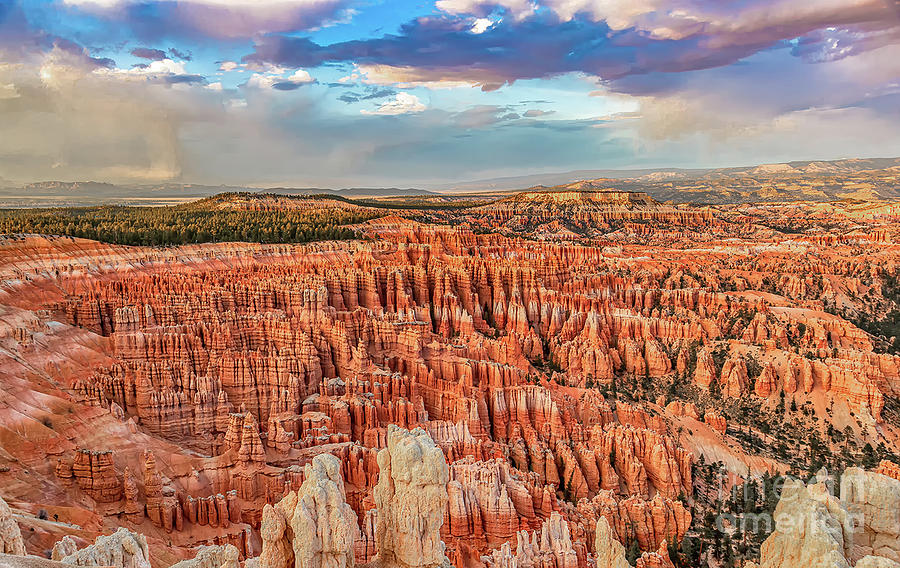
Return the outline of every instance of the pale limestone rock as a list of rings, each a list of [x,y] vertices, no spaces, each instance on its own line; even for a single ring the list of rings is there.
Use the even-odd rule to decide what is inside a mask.
[[[57,541],[53,547],[51,554],[51,559],[55,561],[60,561],[67,556],[75,553],[78,548],[77,544],[73,537],[69,535],[65,535],[61,540]]]
[[[760,564],[747,563],[744,568],[796,568],[810,566],[825,568],[900,568],[900,481],[888,476],[855,468],[848,468],[841,478],[841,500],[830,494],[825,483],[819,482],[805,486],[802,482],[793,480],[786,482],[775,513],[776,529],[762,545]]]
[[[386,568],[419,568],[449,566],[440,532],[448,502],[449,469],[442,452],[427,433],[420,428],[409,431],[390,424],[387,436],[387,447],[378,452],[379,479],[374,491],[374,497],[378,512],[376,532],[377,551],[376,564]]]
[[[810,566],[825,568],[850,568],[845,556],[849,543],[849,534],[844,534],[847,521],[847,513],[838,499],[828,493],[825,483],[805,484],[800,480],[787,480],[784,485],[781,498],[775,510],[776,529],[762,545],[760,568],[790,568]]]
[[[99,566],[117,568],[151,568],[146,538],[142,535],[134,533],[124,528],[119,528],[115,533],[98,537],[94,544],[62,558],[61,563],[76,566]]]
[[[268,506],[264,509],[261,530],[263,549],[258,561],[259,568],[290,568],[291,564],[296,568],[352,568],[354,564],[354,545],[359,536],[356,515],[346,501],[339,459],[329,454],[320,454],[306,467],[303,485],[295,492],[288,493],[275,507]]]
[[[0,568],[68,568],[67,565],[38,556],[28,555],[13,555],[0,553]]]
[[[888,558],[872,556],[865,556],[856,563],[855,568],[900,568],[900,564]]]
[[[169,568],[240,568],[240,552],[235,546],[228,544],[227,545],[205,546],[201,548],[193,559],[185,560],[175,564]]]
[[[594,545],[596,564],[596,568],[631,568],[625,557],[625,549],[623,545],[612,536],[610,527],[606,518],[600,515],[596,525]]]
[[[262,550],[260,556],[255,560],[258,568],[289,568],[293,558],[291,537],[285,537],[287,521],[281,511],[275,509],[272,505],[266,504],[263,510],[260,531],[262,542]]]
[[[26,554],[25,546],[20,529],[8,504],[0,496],[0,553],[22,556]]]
[[[841,477],[841,500],[851,517],[852,537],[852,546],[847,557],[852,563],[868,555],[887,558],[900,563],[900,481],[879,473],[867,472],[858,468],[848,468]]]

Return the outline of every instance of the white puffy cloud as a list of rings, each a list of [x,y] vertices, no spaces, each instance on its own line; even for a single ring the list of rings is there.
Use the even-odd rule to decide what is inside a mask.
[[[298,70],[288,77],[287,81],[298,84],[306,84],[313,83],[315,80],[307,71],[302,69],[298,69]]]
[[[495,22],[489,18],[477,18],[470,29],[470,32],[474,34],[479,34],[483,33],[495,25]]]
[[[362,110],[361,113],[367,115],[387,115],[392,116],[406,114],[423,112],[427,108],[416,95],[404,92],[400,92],[396,94],[395,99],[384,103],[377,109],[373,111],[366,110]]]
[[[183,75],[187,73],[184,62],[180,62],[169,59],[153,61],[144,66],[137,66],[127,70],[115,70],[131,74],[140,75]]]
[[[244,85],[246,87],[256,89],[270,89],[280,78],[275,76],[258,73],[254,73],[247,81]]]
[[[244,83],[244,87],[264,90],[268,89],[285,90],[292,90],[300,86],[314,83],[315,79],[304,69],[298,69],[287,77],[284,76],[285,70],[281,69],[272,69],[271,72],[265,73],[259,72],[253,73],[249,79]]]

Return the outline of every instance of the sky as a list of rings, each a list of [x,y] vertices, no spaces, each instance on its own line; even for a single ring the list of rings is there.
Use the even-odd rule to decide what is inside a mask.
[[[187,183],[301,187],[410,186],[579,169],[732,166],[797,160],[900,156],[900,0],[0,0],[0,181],[87,180],[134,184]]]

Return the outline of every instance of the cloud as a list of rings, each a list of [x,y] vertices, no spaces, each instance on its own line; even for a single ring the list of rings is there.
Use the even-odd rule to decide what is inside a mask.
[[[453,123],[464,129],[475,129],[493,126],[501,122],[515,120],[520,118],[519,113],[511,112],[509,107],[497,105],[475,105],[463,111],[456,113],[452,116]]]
[[[363,93],[355,92],[348,92],[341,95],[337,100],[350,104],[368,100],[372,100],[389,97],[394,97],[397,93],[394,89],[384,88],[373,86],[368,86]],[[343,84],[339,84],[339,86],[347,86]]]
[[[455,69],[427,70],[413,66],[397,66],[378,64],[373,65],[363,64],[357,67],[359,79],[366,84],[383,86],[390,85],[402,88],[424,87],[432,90],[477,87],[481,87],[485,90],[496,90],[504,83],[492,81],[486,78],[479,79],[474,76],[471,69]]]
[[[891,26],[889,22],[883,22],[860,28],[828,28],[814,31],[798,39],[792,50],[792,54],[801,58],[806,62],[819,63],[835,61],[876,49],[887,46],[900,44],[900,25]]]
[[[207,82],[206,78],[200,75],[192,74],[185,74],[181,75],[170,75],[164,78],[165,81],[170,84],[206,84]]]
[[[171,58],[176,59],[187,61],[192,61],[193,57],[191,53],[186,51],[181,51],[173,47],[168,49],[168,53]]]
[[[257,89],[174,88],[137,73],[118,72],[91,64],[80,54],[59,49],[28,64],[0,66],[0,85],[13,85],[19,96],[0,100],[0,177],[28,180],[53,178],[143,182],[177,179],[200,183],[339,186],[405,184],[586,168],[741,163],[844,156],[850,147],[857,154],[900,154],[897,126],[900,101],[890,95],[855,105],[852,76],[865,90],[879,84],[879,70],[895,72],[900,58],[888,47],[823,65],[808,65],[783,49],[759,54],[738,68],[715,68],[693,76],[692,81],[667,83],[654,80],[661,90],[641,100],[641,110],[626,120],[517,120],[511,106],[478,104],[456,113],[430,108],[411,93],[393,93],[387,103],[371,110],[385,110],[410,96],[405,107],[422,110],[379,119],[353,112],[334,113],[333,102],[312,89],[299,89],[288,97]],[[816,91],[829,93],[848,106],[799,109],[772,106],[783,95],[759,78],[769,76],[777,85],[799,72],[801,104],[811,107]],[[367,96],[383,89],[354,87],[352,92]],[[775,68],[786,55],[793,64],[775,74]],[[161,64],[158,70],[182,71],[174,62]],[[514,99],[538,100],[534,95]]]
[[[796,7],[796,2],[785,0],[754,0],[742,3],[743,8],[730,17],[718,1],[656,0],[590,2],[579,0],[547,0],[550,11],[540,10],[520,20],[502,19],[480,33],[472,33],[472,19],[449,15],[419,18],[402,26],[399,34],[320,45],[309,38],[274,34],[259,38],[252,53],[244,57],[245,63],[308,67],[340,62],[353,62],[369,83],[404,86],[479,86],[488,92],[522,79],[547,78],[577,71],[609,81],[655,73],[680,73],[725,66],[823,28],[870,29],[877,26],[881,35],[845,36],[844,43],[868,41],[874,45],[891,42],[900,26],[897,16],[882,0],[819,0]],[[488,13],[497,3],[480,4],[454,1],[451,11],[469,10],[476,14]]]
[[[616,31],[631,29],[646,33],[655,39],[671,39],[678,40],[693,36],[709,37],[710,47],[722,47],[739,44],[755,45],[795,37],[811,30],[832,26],[852,25],[897,18],[897,10],[884,0],[811,0],[799,3],[793,0],[750,0],[742,2],[724,2],[720,0],[542,0],[538,3],[527,0],[440,0],[435,4],[438,9],[451,14],[467,14],[484,17],[500,9],[520,19],[531,17],[542,7],[553,13],[562,21],[570,21],[580,17],[604,23]]]
[[[7,99],[11,99],[19,97],[20,95],[15,85],[11,83],[7,84],[0,84],[0,100]]]
[[[279,82],[280,77],[276,76],[271,76],[260,73],[253,73],[243,85],[244,87],[256,89],[271,89],[275,83]]]
[[[167,58],[167,53],[161,50],[142,47],[131,49],[131,55],[139,58],[157,61],[162,60]]]
[[[522,115],[526,118],[537,118],[553,114],[557,111],[549,110],[551,111],[546,111],[538,109],[529,109]]]
[[[436,8],[450,14],[472,14],[483,18],[491,14],[495,9],[500,8],[508,12],[518,19],[522,19],[531,15],[537,10],[538,4],[531,0],[499,0],[492,2],[488,2],[481,0],[438,0],[435,4]]]
[[[383,103],[375,111],[361,110],[361,114],[368,115],[379,115],[394,116],[403,114],[418,113],[423,112],[427,107],[419,99],[416,95],[404,92],[399,92],[396,96],[394,100]]]
[[[302,69],[297,69],[292,75],[288,77],[288,81],[292,82],[296,84],[307,84],[312,83],[315,81],[311,75],[307,71]]]
[[[276,90],[285,91],[291,91],[300,88],[303,84],[289,81],[281,81],[272,84],[272,88]]]
[[[273,68],[268,72],[264,73],[254,73],[243,86],[256,89],[272,89],[280,91],[294,91],[302,86],[314,83],[315,79],[306,71],[302,69],[298,69],[291,75],[285,78],[283,69]]]
[[[112,181],[156,181],[178,178],[182,169],[181,150],[178,132],[186,120],[204,120],[216,106],[215,100],[199,94],[199,90],[176,90],[161,82],[149,82],[137,72],[115,70],[97,65],[78,50],[55,47],[45,54],[33,54],[17,65],[0,66],[0,85],[12,85],[18,95],[14,98],[0,98],[0,172],[6,177],[29,180],[53,178],[74,179],[100,179]]]
[[[474,34],[479,34],[483,33],[489,29],[494,26],[495,22],[488,18],[477,18],[473,23],[469,31]]]
[[[32,11],[26,19],[19,0],[0,2],[0,94],[0,177],[22,179],[183,180],[207,183],[382,184],[580,168],[741,163],[870,154],[900,154],[900,45],[896,12],[871,0],[814,0],[802,5],[781,0],[637,0],[439,1],[440,14],[414,19],[390,35],[331,43],[315,41],[295,31],[327,24],[349,7],[349,0],[262,2],[252,15],[247,1],[195,0],[153,2],[125,0],[69,0],[68,13],[91,23],[68,40],[41,28]],[[216,49],[229,58],[253,38],[254,46],[243,60],[215,62],[221,73],[246,72],[248,80],[234,89],[233,76],[209,80],[194,71],[212,64],[207,55]],[[576,114],[577,92],[566,92],[574,82],[595,82],[597,98]],[[635,112],[572,121],[619,98]],[[505,93],[441,92],[426,96],[396,89],[478,87],[488,91],[511,85]],[[148,57],[131,69],[118,68],[113,60],[136,45],[179,48],[135,47]],[[320,65],[351,69],[341,81],[317,86],[313,75],[331,80],[331,70],[317,70]],[[185,45],[196,50],[198,62],[193,63]],[[516,83],[564,76],[558,81]],[[265,18],[274,13],[287,14],[284,20]]]
[[[129,69],[123,69],[112,67],[100,70],[101,73],[119,76],[124,79],[139,80],[169,85],[205,85],[208,81],[203,75],[187,73],[184,63],[165,58],[160,60],[154,60],[147,64],[137,64]]]
[[[155,39],[167,37],[193,37],[197,36],[225,39],[248,38],[267,33],[287,32],[312,29],[346,17],[349,0],[164,0],[153,2],[142,0],[62,0],[65,5],[114,21],[126,24],[138,38]]]
[[[515,26],[504,21],[480,34],[471,34],[469,22],[455,18],[419,18],[403,26],[399,35],[391,35],[376,39],[350,41],[322,46],[307,38],[272,35],[261,38],[255,45],[255,51],[243,59],[248,64],[267,63],[286,66],[313,67],[331,62],[354,62],[372,83],[435,87],[442,86],[479,85],[485,90],[492,90],[520,79],[542,77],[580,70],[607,71],[611,74],[627,72],[615,58],[627,58],[626,52],[634,52],[634,47],[609,45],[605,50],[599,46],[610,42],[603,39],[603,28],[582,22],[559,23],[546,19],[534,18]],[[587,52],[583,47],[597,43]]]

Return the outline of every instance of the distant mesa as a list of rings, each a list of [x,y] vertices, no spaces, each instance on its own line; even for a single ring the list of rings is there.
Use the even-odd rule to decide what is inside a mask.
[[[658,202],[644,192],[622,191],[607,189],[596,189],[599,180],[587,180],[553,188],[525,191],[500,201],[507,201],[521,203],[525,202],[537,204],[603,206],[613,206],[631,208],[652,208],[658,206]]]

